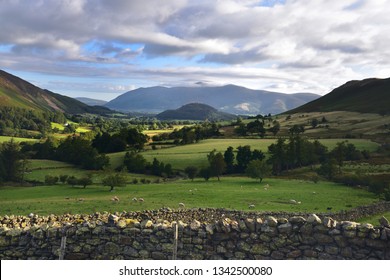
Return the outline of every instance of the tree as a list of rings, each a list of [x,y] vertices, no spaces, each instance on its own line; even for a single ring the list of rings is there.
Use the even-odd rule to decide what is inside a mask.
[[[126,181],[126,180],[125,176],[121,173],[114,173],[116,174],[111,174],[103,178],[102,183],[103,185],[108,186],[110,187],[110,191],[114,191],[114,187],[120,187],[125,185]]]
[[[318,174],[323,176],[330,180],[334,178],[339,172],[339,170],[337,167],[338,163],[336,159],[332,158],[331,158],[326,161],[322,163],[318,171],[317,170]]]
[[[226,164],[224,160],[224,158],[221,152],[216,153],[216,152],[215,148],[207,157],[210,165],[210,170],[212,175],[217,176],[218,180],[219,181],[220,181],[220,177],[226,169]]]
[[[140,154],[136,153],[135,151],[131,151],[126,153],[124,159],[124,166],[127,168],[128,172],[143,173],[144,173],[146,169],[147,163],[146,159]]]
[[[77,180],[78,185],[82,185],[84,189],[85,188],[86,188],[87,185],[91,185],[93,183],[92,178],[93,177],[89,174],[90,175],[81,178]]]
[[[280,130],[280,123],[278,122],[276,122],[273,127],[269,128],[269,131],[274,135],[272,136],[276,136],[276,135]]]
[[[226,164],[226,170],[228,174],[230,174],[234,172],[234,164],[235,156],[233,151],[233,147],[229,146],[225,152],[224,153],[224,160]]]
[[[46,175],[45,178],[45,184],[48,185],[54,185],[59,181],[59,177],[57,176]]]
[[[260,183],[262,182],[263,178],[269,174],[269,167],[264,161],[260,160],[252,160],[248,165],[246,169],[246,174],[250,177],[254,179],[259,179]]]
[[[185,168],[185,173],[187,174],[188,178],[190,178],[193,182],[193,178],[194,179],[196,175],[198,170],[197,167],[193,166],[189,166]]]
[[[247,146],[239,146],[237,149],[237,154],[236,158],[237,164],[237,172],[241,173],[245,172],[245,170],[247,166],[252,159],[252,154],[251,149],[249,145],[245,145]]]
[[[23,178],[24,169],[23,156],[20,150],[20,146],[12,139],[8,142],[3,143],[0,149],[0,153],[1,155],[0,159],[2,159],[2,167],[4,175],[4,181],[8,181],[17,182],[21,181]]]
[[[64,184],[65,183],[66,183],[69,176],[70,175],[60,175],[59,177],[59,181]]]
[[[312,128],[316,128],[318,126],[319,122],[317,119],[312,119],[310,123],[312,127]]]
[[[205,168],[200,169],[199,174],[201,177],[205,179],[205,181],[208,181],[211,176],[211,172],[210,168],[205,167]]]
[[[260,120],[256,120],[247,124],[246,128],[248,132],[253,134],[257,134],[261,137],[263,138],[265,134],[266,130],[265,130],[263,122],[258,121]]]

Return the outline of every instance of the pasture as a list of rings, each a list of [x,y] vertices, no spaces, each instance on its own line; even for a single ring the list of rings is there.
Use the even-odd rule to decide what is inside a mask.
[[[42,215],[72,213],[89,213],[107,211],[111,212],[120,211],[136,211],[150,209],[158,209],[164,207],[179,208],[179,203],[184,203],[187,208],[196,208],[203,207],[248,210],[249,205],[254,204],[253,211],[263,211],[314,212],[326,212],[329,206],[334,211],[346,210],[361,205],[366,205],[378,201],[374,195],[364,190],[352,188],[329,182],[322,182],[314,183],[306,181],[275,179],[265,179],[260,185],[257,181],[244,177],[223,177],[219,183],[215,178],[207,181],[199,179],[193,181],[189,180],[179,180],[171,182],[146,184],[129,184],[124,187],[116,187],[114,192],[109,192],[109,187],[96,183],[84,189],[82,187],[59,184],[52,186],[22,187],[0,187],[0,215],[10,214],[21,215],[26,215],[32,212]],[[121,200],[115,203],[110,199],[115,195]],[[134,197],[143,198],[145,202],[133,201]],[[293,199],[298,203],[291,203]]]
[[[19,143],[22,142],[37,142],[40,140],[29,138],[14,137],[6,136],[0,136],[0,144],[5,142],[9,142],[12,138],[15,142]]]

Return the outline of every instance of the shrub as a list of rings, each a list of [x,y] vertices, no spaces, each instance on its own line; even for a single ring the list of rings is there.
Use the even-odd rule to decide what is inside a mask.
[[[48,185],[55,185],[59,180],[58,176],[56,176],[46,175],[45,178],[45,184]]]

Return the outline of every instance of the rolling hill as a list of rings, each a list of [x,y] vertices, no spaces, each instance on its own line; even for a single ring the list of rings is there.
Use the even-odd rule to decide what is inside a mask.
[[[287,113],[320,112],[345,111],[365,113],[374,113],[384,115],[390,115],[390,78],[384,79],[379,79],[371,78],[358,81],[350,81],[343,85],[335,89],[326,95],[316,100],[312,101],[297,108],[289,111]]]
[[[175,110],[167,110],[157,115],[156,114],[156,118],[160,120],[207,120],[213,121],[224,120],[232,120],[236,118],[236,116],[228,113],[220,112],[214,108],[210,106],[205,104],[195,103],[190,103],[179,108]]]
[[[246,88],[233,85],[227,85],[218,87],[175,87],[171,88],[163,87],[157,87],[141,88],[127,92],[108,102],[105,106],[111,109],[120,111],[129,112],[134,111],[159,113],[171,109],[175,109],[190,103],[199,103],[206,104],[215,108],[220,111],[233,114],[244,114],[248,115],[255,114],[277,114],[297,107],[319,97],[318,95],[307,93],[287,94],[257,90],[253,90]]]
[[[113,112],[107,108],[99,106],[89,106],[75,99],[45,90],[38,87],[20,78],[1,70],[0,71],[0,106],[17,107],[25,109],[40,110],[59,111],[64,113],[75,114],[89,113],[96,114],[107,114]]]

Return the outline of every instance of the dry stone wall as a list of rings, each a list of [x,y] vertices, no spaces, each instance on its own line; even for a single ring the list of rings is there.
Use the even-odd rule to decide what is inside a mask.
[[[131,213],[96,213],[92,215],[72,215],[40,217],[32,214],[28,217],[14,216],[0,217],[0,259],[152,259],[161,260],[172,259],[174,251],[178,259],[317,259],[390,259],[390,229],[388,220],[382,218],[380,227],[347,221],[337,221],[332,218],[313,214],[286,217],[234,211],[225,213],[221,210],[203,209],[176,211],[163,209],[155,212],[151,211]],[[177,247],[175,249],[174,234],[176,225],[178,229]],[[203,222],[194,218],[204,217]],[[156,215],[154,219],[149,218],[151,214]],[[163,219],[170,216],[171,220]]]

